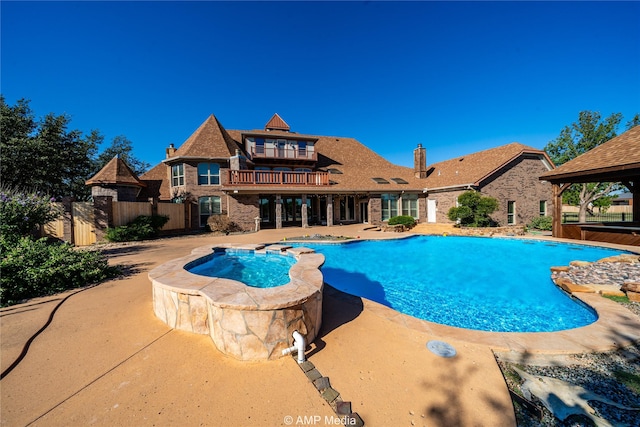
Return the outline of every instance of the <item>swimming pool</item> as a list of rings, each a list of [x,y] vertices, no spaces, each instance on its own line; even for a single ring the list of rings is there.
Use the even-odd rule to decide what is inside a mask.
[[[256,288],[270,288],[284,285],[290,282],[289,271],[296,260],[291,256],[268,252],[262,253],[251,251],[235,251],[227,249],[226,251],[218,251],[209,256],[205,261],[192,267],[187,265],[188,271],[194,274],[212,277],[218,277],[235,280]]]
[[[469,237],[417,236],[405,239],[350,242],[346,244],[304,243],[303,246],[312,248],[326,256],[326,260],[322,270],[325,282],[344,292],[372,300],[414,317],[442,324],[469,329],[500,332],[549,332],[570,329],[587,325],[598,319],[593,310],[568,296],[554,285],[550,277],[550,267],[565,265],[574,260],[595,261],[621,252],[602,248],[545,241]]]

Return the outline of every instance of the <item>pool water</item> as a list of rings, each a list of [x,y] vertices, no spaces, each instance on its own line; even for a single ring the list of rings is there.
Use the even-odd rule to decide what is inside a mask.
[[[223,252],[216,252],[205,262],[192,267],[187,267],[188,271],[195,274],[213,277],[219,277],[239,281],[249,286],[261,288],[271,288],[287,284],[290,280],[289,271],[296,260],[290,256],[270,253],[236,252],[227,250]]]
[[[597,320],[595,312],[585,305],[569,297],[554,285],[550,277],[550,267],[567,265],[574,260],[593,261],[622,252],[596,247],[540,241],[470,237],[418,236],[406,239],[375,241],[361,241],[342,244],[305,243],[300,246],[310,247],[325,255],[326,260],[322,270],[325,282],[344,292],[372,300],[414,317],[442,324],[475,330],[509,332],[550,332],[585,326]]]

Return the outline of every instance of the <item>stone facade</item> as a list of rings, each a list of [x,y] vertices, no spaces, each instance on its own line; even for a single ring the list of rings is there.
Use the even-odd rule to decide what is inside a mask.
[[[162,321],[173,328],[198,334],[208,334],[218,349],[225,354],[241,360],[270,360],[283,357],[282,351],[292,345],[292,333],[297,330],[309,342],[313,341],[320,330],[322,319],[322,302],[323,278],[319,268],[324,262],[324,256],[309,249],[275,245],[230,245],[224,245],[225,249],[268,251],[296,257],[297,261],[290,269],[291,282],[287,285],[264,289],[251,287],[233,280],[195,275],[188,272],[184,267],[191,264],[204,262],[211,253],[211,247],[207,246],[194,250],[192,255],[174,260],[157,267],[149,273],[152,284],[154,313]]]
[[[92,197],[112,197],[113,201],[126,201],[133,202],[137,201],[137,197],[140,191],[140,187],[126,186],[119,186],[115,185],[103,186],[94,185],[91,188]]]

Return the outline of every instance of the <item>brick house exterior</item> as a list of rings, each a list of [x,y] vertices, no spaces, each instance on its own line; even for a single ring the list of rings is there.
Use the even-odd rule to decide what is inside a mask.
[[[540,174],[554,168],[544,151],[514,143],[427,166],[426,149],[419,145],[414,151],[414,168],[409,168],[392,164],[353,138],[310,135],[293,132],[280,116],[275,114],[262,130],[225,130],[215,116],[210,116],[180,147],[168,146],[164,160],[139,178],[139,200],[154,199],[180,201],[193,204],[192,228],[203,227],[209,215],[216,214],[227,216],[244,230],[253,230],[257,223],[263,228],[360,223],[379,225],[396,215],[411,215],[419,222],[450,222],[446,214],[463,191],[473,189],[499,199],[500,207],[494,218],[501,225],[507,225],[507,214],[514,224],[524,224],[540,214],[540,202],[551,200],[550,185],[537,179]],[[511,215],[507,211],[508,206],[515,210]]]

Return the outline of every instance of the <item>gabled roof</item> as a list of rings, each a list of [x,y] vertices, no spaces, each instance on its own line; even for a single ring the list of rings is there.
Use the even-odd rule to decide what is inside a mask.
[[[236,150],[242,150],[242,147],[233,139],[219,122],[215,116],[211,114],[200,126],[174,153],[172,157],[165,160],[164,162],[169,162],[182,158],[215,159],[228,158],[235,155]]]
[[[519,143],[514,142],[509,144],[459,157],[433,164],[427,167],[427,176],[423,186],[430,190],[449,187],[462,186],[477,186],[498,171],[522,155],[530,155],[540,158],[548,169],[553,169],[553,164],[545,152]]]
[[[640,176],[640,126],[637,126],[620,135],[565,163],[554,170],[541,174],[540,179],[552,182],[595,182],[616,181],[633,176]]]
[[[145,199],[153,197],[163,200],[171,199],[172,195],[171,194],[168,167],[165,163],[160,163],[140,176],[140,179],[144,181],[147,185],[138,196],[141,199]]]
[[[287,133],[290,129],[289,125],[276,113],[275,113],[265,126],[265,130],[280,130],[287,131]]]
[[[123,185],[143,187],[146,186],[128,166],[124,161],[117,156],[116,156],[111,160],[94,176],[85,182],[86,185]]]

